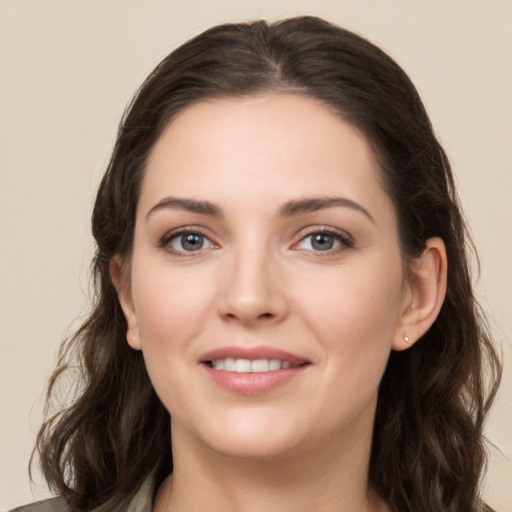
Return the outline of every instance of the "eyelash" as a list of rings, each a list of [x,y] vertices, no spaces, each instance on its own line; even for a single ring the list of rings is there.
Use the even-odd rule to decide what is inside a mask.
[[[200,254],[203,250],[217,246],[212,240],[199,229],[189,228],[183,228],[168,233],[161,238],[158,245],[161,248],[166,250],[170,253],[177,256],[186,257],[195,254]],[[188,251],[184,249],[180,250],[175,248],[171,245],[174,240],[177,240],[187,235],[197,236],[203,238],[203,243],[205,242],[209,243],[209,247],[201,247],[200,249]]]
[[[352,248],[354,247],[354,241],[351,236],[346,233],[331,227],[315,227],[304,233],[302,233],[300,239],[292,247],[293,250],[301,250],[296,246],[305,240],[316,235],[322,235],[333,238],[335,243],[339,243],[338,247],[330,248],[325,250],[303,249],[309,252],[314,253],[319,256],[331,256]]]
[[[201,253],[203,250],[217,247],[213,241],[199,229],[189,228],[184,228],[167,233],[159,241],[158,247],[166,250],[170,253],[177,256],[184,257]],[[307,239],[316,235],[321,235],[332,238],[334,244],[339,243],[337,247],[331,248],[324,250],[302,249],[320,256],[331,256],[354,247],[354,240],[346,233],[331,227],[315,227],[304,233],[302,233],[300,239],[292,245],[291,250],[301,250],[297,246]],[[175,240],[188,235],[201,237],[203,241],[208,243],[209,247],[202,247],[197,250],[188,251],[184,249],[176,249],[170,244]]]

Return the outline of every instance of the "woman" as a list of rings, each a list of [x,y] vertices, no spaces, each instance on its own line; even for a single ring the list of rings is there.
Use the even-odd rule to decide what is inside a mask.
[[[100,186],[93,215],[93,231],[98,247],[93,270],[98,293],[93,313],[67,345],[50,383],[49,399],[77,357],[82,379],[80,394],[68,408],[49,418],[40,430],[37,447],[47,482],[62,497],[31,506],[28,510],[279,511],[485,511],[478,489],[485,458],[482,437],[483,422],[495,392],[501,369],[473,295],[466,252],[466,234],[447,158],[435,137],[418,94],[404,72],[387,55],[364,39],[316,18],[302,17],[269,25],[264,22],[219,26],[202,34],[171,53],[146,80],[123,119],[111,162]]]

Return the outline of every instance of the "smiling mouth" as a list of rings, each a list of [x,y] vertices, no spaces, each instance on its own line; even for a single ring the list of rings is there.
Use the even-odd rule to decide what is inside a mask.
[[[213,382],[231,393],[248,396],[260,395],[271,391],[305,374],[307,367],[311,366],[312,362],[298,355],[269,346],[244,347],[238,346],[228,346],[213,350],[203,355],[199,362]]]
[[[252,360],[240,358],[239,359],[231,358],[225,358],[208,361],[204,361],[206,365],[215,370],[223,370],[228,372],[243,373],[260,373],[271,372],[286,369],[291,369],[298,368],[308,363],[297,364],[286,360],[276,359],[258,359]]]

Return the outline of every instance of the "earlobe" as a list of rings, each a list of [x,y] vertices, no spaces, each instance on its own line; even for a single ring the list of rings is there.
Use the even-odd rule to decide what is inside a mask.
[[[411,275],[408,282],[409,293],[408,298],[409,303],[405,305],[398,323],[392,347],[395,350],[405,350],[418,341],[428,330],[436,319],[444,301],[446,293],[447,273],[447,260],[444,242],[438,236],[428,239],[423,253],[411,265]]]
[[[124,262],[120,256],[116,255],[110,260],[110,274],[112,282],[117,292],[119,302],[127,323],[127,331],[126,335],[127,341],[131,348],[137,350],[141,349],[137,318],[132,298],[130,282]]]

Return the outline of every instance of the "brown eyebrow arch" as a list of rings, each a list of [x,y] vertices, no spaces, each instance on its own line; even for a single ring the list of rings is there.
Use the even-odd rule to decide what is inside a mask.
[[[358,203],[348,198],[336,197],[314,197],[288,201],[282,208],[280,212],[281,216],[293,216],[305,213],[313,212],[319,210],[337,206],[346,207],[353,209],[362,213],[375,224],[375,220],[369,212],[362,206]]]
[[[162,209],[173,208],[181,209],[190,212],[208,216],[221,217],[223,216],[220,208],[216,205],[208,201],[171,197],[166,197],[160,201],[150,209],[146,216],[146,219],[155,212]]]

